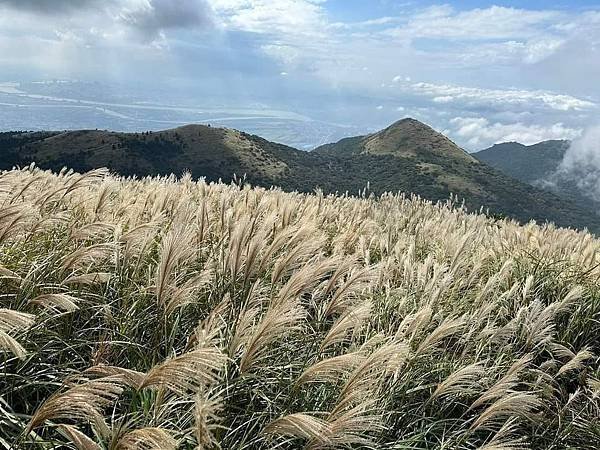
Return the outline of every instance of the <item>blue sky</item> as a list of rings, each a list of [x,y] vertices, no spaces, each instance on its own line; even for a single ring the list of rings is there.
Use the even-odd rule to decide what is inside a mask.
[[[436,127],[470,150],[513,139],[528,143],[546,139],[575,138],[600,121],[600,1],[452,1],[446,2],[387,0],[79,0],[0,0],[0,83],[60,78],[95,81],[154,92],[171,93],[174,102],[183,99],[201,106],[204,100],[242,108],[258,104],[298,113],[314,119],[373,129],[411,115]]]

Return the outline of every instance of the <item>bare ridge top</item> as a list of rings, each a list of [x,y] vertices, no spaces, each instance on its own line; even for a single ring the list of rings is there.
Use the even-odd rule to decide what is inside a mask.
[[[365,153],[376,154],[390,154],[403,157],[419,156],[429,153],[455,158],[465,161],[475,162],[475,159],[448,138],[427,125],[413,118],[406,118],[396,122],[383,130],[365,137],[363,144]]]

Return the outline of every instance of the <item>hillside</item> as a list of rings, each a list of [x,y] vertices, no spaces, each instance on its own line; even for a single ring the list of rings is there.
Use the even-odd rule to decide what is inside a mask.
[[[506,215],[524,221],[532,218],[539,221],[552,220],[563,226],[587,226],[598,231],[598,219],[593,213],[545,191],[514,179],[474,158],[446,137],[424,124],[412,119],[405,119],[380,132],[370,135],[345,139],[335,144],[329,144],[316,149],[314,153],[333,158],[338,166],[362,182],[367,181],[376,192],[401,190],[407,192],[415,192],[429,199],[435,200],[446,199],[451,192],[466,200],[466,205],[473,210],[483,206],[492,212]]]
[[[476,160],[444,136],[416,120],[405,119],[376,134],[346,139],[308,153],[235,130],[193,125],[165,131],[129,134],[95,130],[35,133],[0,133],[1,169],[34,162],[40,167],[58,171],[64,166],[82,172],[103,166],[125,176],[139,176],[189,172],[195,177],[205,177],[210,181],[230,181],[234,174],[246,176],[246,181],[257,186],[279,186],[288,191],[312,192],[318,187],[326,193],[343,192],[357,194],[369,184],[370,192],[377,194],[402,191],[417,194],[432,201],[447,200],[452,193],[465,200],[466,206],[473,210],[488,209],[492,214],[508,216],[521,220],[553,221],[559,225],[600,230],[600,219],[552,195],[507,177]]]
[[[100,170],[81,175],[67,171],[59,175],[31,168],[0,173],[0,447],[19,449],[227,450],[468,449],[488,450],[595,449],[600,439],[600,302],[600,241],[587,233],[499,220],[400,195],[367,198],[301,194],[170,177],[123,180]]]
[[[555,172],[562,161],[566,151],[571,143],[568,141],[552,140],[554,141],[545,141],[534,145],[528,146],[515,142],[510,142],[497,144],[489,148],[472,154],[474,157],[487,164],[500,170],[510,176],[524,182],[532,184],[541,179],[547,178]]]
[[[596,214],[600,213],[600,202],[595,201],[586,195],[577,185],[577,180],[558,169],[570,144],[569,141],[558,141],[554,140],[542,142],[529,146],[514,142],[498,144],[472,155],[479,160],[501,171],[509,176],[539,188],[555,194],[567,201],[591,212]]]

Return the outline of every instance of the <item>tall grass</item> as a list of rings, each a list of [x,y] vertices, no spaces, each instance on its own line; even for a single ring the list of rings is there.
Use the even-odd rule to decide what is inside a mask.
[[[43,449],[328,449],[341,448],[481,450],[595,448],[600,439],[600,242],[588,233],[530,224],[524,226],[468,213],[452,203],[433,204],[418,198],[389,194],[376,198],[293,194],[238,185],[210,184],[172,177],[131,179],[116,178],[101,170],[82,175],[67,170],[54,174],[32,167],[0,173],[0,447]]]

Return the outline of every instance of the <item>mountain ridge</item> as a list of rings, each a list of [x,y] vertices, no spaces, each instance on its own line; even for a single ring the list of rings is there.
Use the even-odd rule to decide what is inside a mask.
[[[289,191],[309,192],[320,189],[326,193],[345,192],[358,195],[369,184],[371,193],[398,192],[414,193],[432,201],[445,201],[453,194],[463,199],[470,210],[487,209],[493,214],[511,217],[523,222],[533,219],[540,222],[550,220],[561,226],[586,227],[600,231],[600,219],[550,194],[508,177],[471,156],[442,134],[413,119],[403,119],[376,133],[349,138],[306,152],[236,130],[199,125],[190,125],[157,132],[127,133],[92,130],[0,134],[1,170],[34,162],[42,168],[57,170],[68,167],[81,172],[104,166],[121,175],[160,175],[190,171],[194,177],[204,177],[210,181],[230,181],[236,173],[252,184],[266,187],[277,186]]]
[[[567,171],[561,169],[561,164],[571,143],[567,140],[549,140],[530,145],[526,145],[516,142],[508,142],[495,145],[487,149],[474,153],[474,157],[511,177],[552,193],[560,197],[564,200],[572,203],[597,215],[600,211],[600,202],[590,197],[578,186],[577,179]]]

